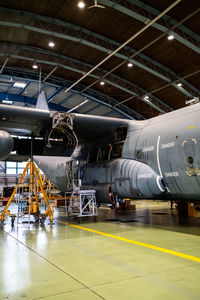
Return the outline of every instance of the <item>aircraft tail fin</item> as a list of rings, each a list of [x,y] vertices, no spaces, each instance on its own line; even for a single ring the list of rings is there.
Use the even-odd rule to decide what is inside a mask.
[[[50,111],[49,110],[49,106],[48,105],[46,96],[45,91],[42,91],[38,96],[36,106],[37,109],[46,110]]]

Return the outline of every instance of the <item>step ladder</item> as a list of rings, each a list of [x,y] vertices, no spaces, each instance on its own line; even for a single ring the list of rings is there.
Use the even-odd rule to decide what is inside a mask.
[[[73,216],[81,217],[90,216],[96,216],[98,215],[98,211],[96,201],[96,191],[94,190],[83,190],[77,189],[72,192],[69,205],[67,209],[67,218]]]
[[[68,206],[67,205],[67,201],[65,199],[65,205],[66,209],[66,218],[67,218],[75,216],[79,217],[90,216],[96,216],[98,215],[98,211],[96,201],[96,191],[94,190],[83,190],[81,189],[80,166],[79,161],[74,160],[67,163],[67,168],[68,188],[69,188],[67,193],[65,194],[65,198],[66,199],[67,198],[67,194],[71,194],[70,199]],[[70,189],[71,186],[71,191]]]

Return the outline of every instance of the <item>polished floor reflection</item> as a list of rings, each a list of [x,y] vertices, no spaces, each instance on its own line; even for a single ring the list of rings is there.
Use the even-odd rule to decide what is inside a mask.
[[[131,240],[155,246],[200,258],[200,236],[199,218],[178,217],[176,209],[171,210],[168,203],[152,202],[143,201],[138,203],[136,211],[114,211],[104,207],[99,210],[99,215],[96,222],[91,218],[81,220],[81,224],[73,220],[70,223],[94,230],[94,232],[90,232],[83,229],[71,227],[67,223],[63,212],[57,210],[55,214],[55,224],[51,226],[47,220],[44,226],[32,224],[28,225],[23,223],[16,225],[12,228],[10,224],[10,218],[6,219],[5,225],[0,226],[0,299],[109,299],[200,299],[200,263],[194,261],[127,242],[126,240]],[[116,239],[111,236],[121,237],[124,241]],[[98,234],[98,231],[108,235]]]

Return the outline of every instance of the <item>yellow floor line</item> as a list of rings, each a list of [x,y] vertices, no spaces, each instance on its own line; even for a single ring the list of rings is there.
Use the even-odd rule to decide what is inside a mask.
[[[84,227],[78,225],[74,225],[63,221],[59,221],[57,220],[58,223],[70,225],[68,226],[87,231],[101,235],[112,238],[129,243],[141,246],[155,250],[169,254],[183,258],[193,261],[198,262],[200,262],[200,258],[175,251],[159,247],[141,242],[136,241],[117,236],[99,231]]]

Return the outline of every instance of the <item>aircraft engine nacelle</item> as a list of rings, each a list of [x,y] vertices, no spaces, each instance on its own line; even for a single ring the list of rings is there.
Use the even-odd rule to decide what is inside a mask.
[[[145,164],[138,161],[126,159],[119,159],[113,167],[112,174],[112,191],[120,197],[125,198],[152,198],[158,196],[163,193],[165,189],[161,176],[156,173],[151,167]]]
[[[4,160],[8,157],[11,152],[13,148],[13,139],[9,133],[5,131],[1,130],[0,131],[0,161],[3,160]]]

